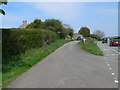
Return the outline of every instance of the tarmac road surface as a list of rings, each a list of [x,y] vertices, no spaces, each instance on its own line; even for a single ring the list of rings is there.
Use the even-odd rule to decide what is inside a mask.
[[[107,43],[103,43],[99,42],[98,44],[100,48],[101,48],[104,53],[104,57],[106,64],[108,67],[111,73],[112,77],[113,76],[114,80],[118,81],[118,61],[120,58],[119,59],[120,55],[120,52],[118,50],[118,46],[109,46],[109,44]],[[113,74],[113,75],[112,75],[112,74]]]
[[[105,54],[105,56],[96,56],[88,53],[80,49],[77,43],[79,42],[77,41],[73,41],[64,45],[51,54],[45,58],[40,62],[34,66],[26,72],[20,76],[15,80],[9,84],[6,88],[117,88],[118,86],[117,81],[115,83],[115,77],[116,79],[117,80],[117,60],[116,56],[112,56],[110,57]],[[114,75],[111,75],[111,71],[110,71],[108,66],[106,62],[106,59],[109,63],[113,71]],[[100,43],[98,43],[100,47],[104,49],[104,52],[106,48],[107,50],[107,47],[106,47]],[[111,53],[109,54],[112,54],[112,50]]]

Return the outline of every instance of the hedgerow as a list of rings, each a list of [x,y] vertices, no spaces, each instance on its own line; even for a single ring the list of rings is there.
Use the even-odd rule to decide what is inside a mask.
[[[47,44],[49,44],[59,38],[59,36],[54,32],[47,30],[31,29],[33,30],[19,29],[2,29],[2,53],[3,63],[7,61],[4,60],[8,60],[6,59],[12,56],[17,55],[21,53],[23,53],[27,50],[31,48],[37,48]]]

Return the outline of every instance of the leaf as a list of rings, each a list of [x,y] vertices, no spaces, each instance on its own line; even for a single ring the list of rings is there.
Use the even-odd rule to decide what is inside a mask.
[[[7,5],[6,4],[8,3],[7,0],[0,0],[0,5],[3,4]]]
[[[5,11],[1,9],[0,8],[0,13],[4,15],[5,15]]]

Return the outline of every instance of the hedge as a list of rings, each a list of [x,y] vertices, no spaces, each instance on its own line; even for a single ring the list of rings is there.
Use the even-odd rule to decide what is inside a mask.
[[[35,48],[40,47],[44,45],[49,44],[59,38],[59,36],[55,33],[51,31],[45,30],[31,29],[33,30],[17,29],[2,29],[2,53],[3,63],[6,61],[3,59],[6,59],[12,56],[17,55],[24,52],[29,49],[31,48]]]

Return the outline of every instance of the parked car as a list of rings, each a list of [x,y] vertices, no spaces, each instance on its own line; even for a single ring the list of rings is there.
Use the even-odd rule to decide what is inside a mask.
[[[110,46],[119,46],[120,44],[120,39],[112,39],[110,42]]]
[[[107,38],[103,38],[102,41],[102,43],[107,43],[108,41],[108,39]]]
[[[83,39],[79,36],[78,35],[77,40],[81,40]]]

